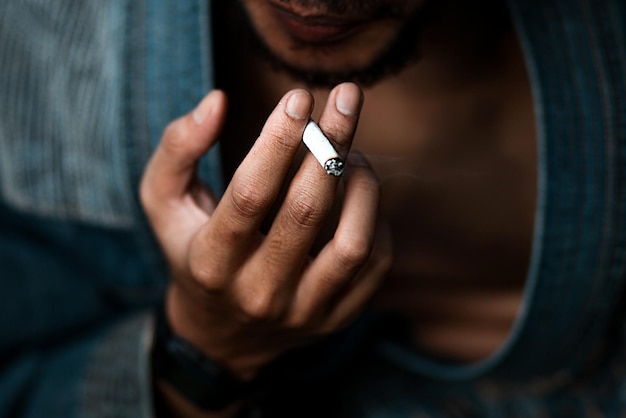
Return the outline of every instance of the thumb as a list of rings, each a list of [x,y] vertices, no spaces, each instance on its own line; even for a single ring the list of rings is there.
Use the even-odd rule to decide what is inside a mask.
[[[195,176],[197,161],[216,141],[226,116],[227,100],[226,96],[222,91],[214,90],[205,97],[193,111],[170,123],[165,130],[160,143],[147,165],[141,184],[140,193],[143,206],[149,214],[165,203],[179,201],[187,194]]]

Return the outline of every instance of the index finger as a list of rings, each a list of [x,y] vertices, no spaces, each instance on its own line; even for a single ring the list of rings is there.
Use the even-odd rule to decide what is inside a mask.
[[[290,166],[301,143],[302,134],[309,119],[313,106],[313,96],[305,90],[299,89],[287,93],[275,108],[265,124],[259,137],[235,173],[228,187],[206,227],[201,237],[214,253],[223,255],[213,259],[219,259],[223,262],[235,256],[237,247],[246,246],[251,238],[256,236],[261,223],[279,194]]]

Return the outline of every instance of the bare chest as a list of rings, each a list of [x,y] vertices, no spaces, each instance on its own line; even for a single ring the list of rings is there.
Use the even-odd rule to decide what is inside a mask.
[[[399,312],[413,319],[415,341],[424,350],[461,361],[470,361],[486,357],[504,341],[517,315],[529,259],[533,232],[536,188],[536,156],[531,94],[522,90],[518,95],[502,99],[497,96],[460,97],[449,100],[427,100],[400,108],[374,104],[365,108],[354,147],[367,155],[379,176],[382,187],[381,214],[391,226],[395,261],[391,272],[375,301],[375,305]]]
[[[365,108],[354,147],[367,155],[379,177],[382,187],[381,214],[391,223],[397,250],[396,275],[418,277],[473,277],[481,280],[524,276],[532,232],[535,199],[536,161],[533,121],[529,110],[516,103],[499,103],[495,98],[459,98],[457,102],[435,101],[403,110],[374,105]]]
[[[529,258],[534,219],[536,186],[536,159],[532,99],[527,88],[514,89],[503,95],[491,86],[476,94],[398,94],[397,90],[376,88],[365,92],[365,103],[353,147],[367,156],[380,180],[382,191],[380,215],[391,227],[394,250],[394,266],[374,302],[375,306],[400,312],[413,320],[415,342],[425,350],[460,361],[469,361],[487,356],[504,340],[516,316]],[[247,151],[249,144],[256,136],[272,106],[290,85],[265,91],[252,83],[244,94],[231,94],[231,116],[221,141],[227,169],[232,171]],[[317,109],[321,109],[325,100],[325,92],[316,92]],[[251,89],[256,89],[257,100],[249,101]]]

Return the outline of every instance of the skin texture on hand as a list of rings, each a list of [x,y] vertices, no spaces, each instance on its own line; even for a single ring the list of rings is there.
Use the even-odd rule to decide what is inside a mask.
[[[197,160],[216,142],[226,114],[227,101],[223,92],[213,90],[198,106],[195,111],[171,123],[164,132],[161,143],[147,166],[141,186],[141,201],[170,266],[172,277],[167,296],[167,314],[174,331],[241,378],[252,378],[262,366],[288,350],[314,341],[347,325],[358,315],[380,284],[391,263],[391,253],[388,235],[380,232],[378,216],[379,184],[367,162],[357,154],[351,154],[347,161],[346,175],[341,180],[326,174],[312,155],[307,155],[291,180],[271,227],[265,235],[259,232],[260,225],[276,201],[301,142],[301,136],[313,108],[313,97],[306,90],[292,90],[284,96],[269,117],[259,137],[235,173],[223,197],[218,203],[195,175]],[[348,154],[357,123],[363,95],[357,85],[346,83],[336,87],[331,93],[318,123],[343,158]],[[345,181],[345,190],[339,222],[333,236],[314,259],[308,254],[334,202],[338,181]]]

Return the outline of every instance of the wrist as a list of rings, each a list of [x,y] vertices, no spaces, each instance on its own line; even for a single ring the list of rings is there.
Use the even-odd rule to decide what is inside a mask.
[[[224,312],[207,312],[206,301],[200,301],[192,295],[189,291],[174,283],[170,286],[160,320],[165,324],[171,333],[192,346],[199,352],[217,363],[234,377],[242,381],[249,381],[254,379],[260,370],[276,356],[271,353],[265,353],[262,347],[256,344],[251,344],[242,341],[242,333],[233,333],[232,329],[237,328],[237,324],[233,325],[228,323],[227,318],[232,314]],[[218,320],[212,319],[217,316]]]
[[[209,413],[222,412],[232,406],[246,401],[253,391],[254,382],[239,379],[213,359],[207,356],[193,345],[173,332],[162,307],[157,311],[155,333],[152,350],[152,371],[157,388],[165,395],[175,401],[177,396],[166,395],[171,392],[178,395],[197,410]]]
[[[241,418],[247,416],[243,408],[243,403],[239,402],[225,408],[219,411],[207,411],[199,408],[190,402],[174,388],[166,382],[160,379],[153,382],[155,413],[155,418]]]

